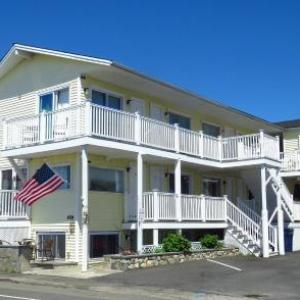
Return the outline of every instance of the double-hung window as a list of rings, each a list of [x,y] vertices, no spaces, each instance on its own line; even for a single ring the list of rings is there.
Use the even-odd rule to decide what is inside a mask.
[[[92,191],[115,192],[120,193],[124,192],[124,172],[120,170],[111,169],[107,169],[94,167],[90,167],[89,170],[89,187],[91,191]]]
[[[92,90],[92,103],[103,106],[109,107],[114,109],[121,110],[122,108],[122,101],[121,97],[115,95],[100,91],[94,90]]]
[[[63,178],[65,182],[63,183],[65,184],[61,185],[59,189],[70,189],[71,175],[71,167],[69,165],[65,165],[63,166],[56,166],[52,168],[55,173],[56,173]]]
[[[56,109],[61,109],[66,107],[69,106],[69,88],[63,88],[40,96],[40,112],[50,112]]]
[[[12,190],[13,186],[13,177],[12,170],[10,169],[8,170],[3,170],[1,173],[1,189],[6,190]]]
[[[190,129],[190,118],[180,115],[172,113],[169,113],[169,124],[178,124],[178,126],[186,129]]]

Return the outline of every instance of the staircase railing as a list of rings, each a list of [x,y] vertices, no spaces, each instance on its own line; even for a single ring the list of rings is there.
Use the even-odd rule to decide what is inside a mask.
[[[261,216],[242,200],[238,198],[237,200],[237,204],[238,208],[240,208],[244,213],[258,224],[262,223],[261,222]]]

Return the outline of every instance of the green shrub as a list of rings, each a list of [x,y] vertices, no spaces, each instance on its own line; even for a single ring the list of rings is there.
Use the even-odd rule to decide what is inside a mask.
[[[207,234],[203,236],[200,241],[202,246],[205,248],[209,249],[213,249],[222,248],[223,246],[222,242],[219,241],[217,235]]]
[[[187,252],[189,251],[191,247],[191,243],[186,238],[181,235],[175,234],[170,234],[165,238],[163,240],[163,250],[166,252]]]

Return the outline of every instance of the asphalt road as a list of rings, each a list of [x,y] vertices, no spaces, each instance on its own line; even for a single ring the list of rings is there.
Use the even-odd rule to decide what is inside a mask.
[[[211,293],[216,294],[244,297],[252,299],[272,299],[285,300],[300,299],[300,253],[294,253],[289,255],[272,257],[268,259],[264,259],[247,256],[247,257],[240,256],[236,257],[215,259],[230,266],[225,266],[206,261],[194,262],[176,265],[172,265],[144,270],[130,271],[107,276],[100,279],[101,283],[107,282],[111,284],[115,283],[127,286],[152,286],[157,288],[174,289],[191,292],[195,294],[207,294]],[[230,268],[232,265],[234,269]]]

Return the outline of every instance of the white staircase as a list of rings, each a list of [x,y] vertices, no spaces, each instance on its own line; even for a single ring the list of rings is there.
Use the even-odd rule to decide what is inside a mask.
[[[237,206],[227,199],[226,208],[227,206],[227,219],[230,224],[228,228],[228,233],[243,247],[256,256],[261,256],[261,221],[260,216],[248,207],[244,207],[245,211]],[[276,227],[269,225],[269,244],[270,254],[276,254],[277,250],[277,234]]]

